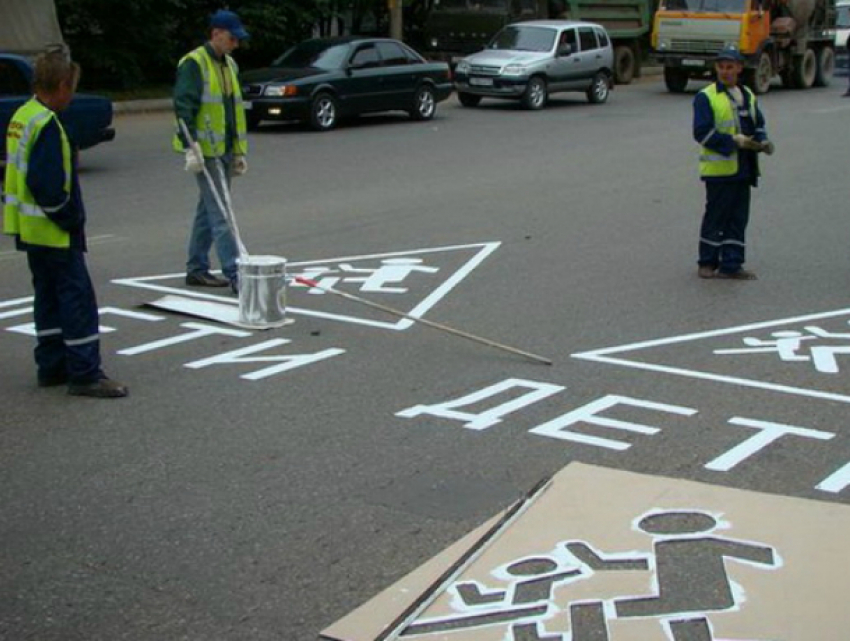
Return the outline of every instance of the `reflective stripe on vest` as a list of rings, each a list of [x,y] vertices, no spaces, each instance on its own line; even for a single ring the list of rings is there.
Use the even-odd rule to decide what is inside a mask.
[[[27,187],[27,176],[30,154],[35,143],[44,127],[53,120],[59,127],[63,159],[65,203],[71,196],[72,157],[70,144],[63,127],[54,112],[32,98],[15,112],[8,128],[6,137],[7,159],[4,187],[5,195],[3,232],[10,235],[16,235],[27,244],[59,248],[70,248],[70,234],[51,221],[47,214],[60,209],[65,204],[45,210],[38,205]]]
[[[704,143],[714,132],[732,135],[740,132],[741,128],[738,113],[729,96],[724,92],[718,91],[716,82],[700,91],[707,96],[714,115],[715,127],[703,141]],[[738,171],[738,153],[736,149],[730,156],[725,156],[703,146],[701,150],[699,168],[701,177],[713,177],[734,176]],[[750,116],[756,122],[756,97],[749,88],[742,85],[740,89],[748,95]]]
[[[197,63],[202,75],[203,83],[200,109],[196,118],[195,126],[197,138],[205,157],[221,157],[226,151],[226,115],[224,102],[226,98],[223,92],[220,76],[216,69],[222,67],[211,58],[205,47],[201,46],[183,57],[177,66],[181,65],[189,58]],[[241,90],[238,80],[238,69],[232,58],[225,56],[233,96],[236,133],[232,151],[234,155],[245,155],[247,151],[247,131],[245,113]],[[177,124],[173,141],[173,149],[181,153],[185,149],[177,133],[180,124]]]

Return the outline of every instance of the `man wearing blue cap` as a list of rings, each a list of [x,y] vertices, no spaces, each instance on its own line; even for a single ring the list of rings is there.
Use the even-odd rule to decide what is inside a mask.
[[[215,182],[219,194],[229,189],[231,176],[242,176],[247,170],[247,133],[245,113],[238,78],[238,67],[230,54],[249,36],[236,13],[220,10],[211,16],[209,41],[186,55],[179,61],[174,96],[177,127],[173,140],[174,150],[185,154],[185,170],[195,174],[200,193],[189,242],[186,275],[186,285],[208,287],[230,287],[235,294],[238,290],[237,245],[234,236],[207,180],[202,174],[204,167]],[[210,273],[209,251],[214,243],[224,278],[220,278]],[[184,122],[192,140],[186,140],[179,122]]]
[[[743,58],[736,49],[726,48],[719,53],[715,62],[716,81],[699,92],[694,99],[693,138],[701,145],[700,164],[700,175],[706,186],[706,204],[700,232],[698,267],[698,277],[703,278],[717,278],[741,280],[756,280],[754,272],[744,269],[746,241],[745,235],[750,213],[750,189],[757,186],[759,174],[757,153],[773,154],[774,147],[767,137],[764,118],[759,108],[755,95],[748,87],[737,84],[743,69]]]

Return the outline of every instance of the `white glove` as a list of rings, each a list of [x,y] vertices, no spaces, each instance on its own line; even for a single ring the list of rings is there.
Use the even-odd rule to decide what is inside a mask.
[[[733,140],[738,148],[757,151],[763,150],[761,143],[755,142],[751,137],[740,134],[733,134],[732,136]]]
[[[185,152],[185,171],[196,174],[200,174],[203,170],[204,166],[203,155],[200,145],[196,142],[192,142],[189,148]]]
[[[231,175],[236,177],[244,175],[248,170],[248,165],[246,157],[243,155],[234,155],[231,165]]]
[[[775,150],[775,146],[770,140],[766,140],[761,143],[761,151],[768,155],[772,155]]]

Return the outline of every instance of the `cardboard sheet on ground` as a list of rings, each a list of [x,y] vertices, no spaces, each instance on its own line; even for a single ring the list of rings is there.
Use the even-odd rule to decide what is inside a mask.
[[[793,640],[844,641],[850,628],[850,610],[844,605],[850,589],[850,506],[764,494],[687,481],[641,475],[573,463],[558,473],[515,519],[492,531],[499,515],[321,633],[322,638],[338,641],[627,641],[766,641]]]
[[[240,322],[238,304],[226,304],[172,295],[168,295],[151,302],[145,303],[145,306],[156,308],[223,323],[250,330],[266,330],[280,327],[294,323],[294,319],[287,319],[274,323],[269,323],[261,327]]]

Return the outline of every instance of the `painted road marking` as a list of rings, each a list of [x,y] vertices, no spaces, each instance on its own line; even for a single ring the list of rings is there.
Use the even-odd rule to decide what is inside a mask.
[[[286,264],[289,277],[301,276],[316,281],[321,285],[331,285],[335,287],[355,287],[358,291],[377,296],[382,295],[393,296],[408,294],[408,290],[420,291],[426,286],[429,293],[415,303],[407,314],[416,318],[422,317],[501,245],[500,241],[332,258]],[[115,284],[237,305],[238,301],[232,296],[218,295],[166,284],[174,280],[183,281],[183,272],[163,275],[118,279],[111,281]],[[287,305],[286,314],[309,316],[399,331],[409,328],[416,321],[409,319],[401,319],[393,322],[311,308],[299,307]],[[472,254],[460,266],[450,273],[443,268],[426,262],[435,259],[438,264],[440,256]],[[289,288],[309,294],[311,299],[304,302],[318,302],[319,290],[293,283]],[[407,284],[408,279],[427,279],[426,285],[417,287]]]
[[[547,487],[522,502],[523,511],[516,520],[505,518],[516,506],[495,517],[379,595],[322,632],[322,638],[338,641],[420,640],[461,641],[687,641],[810,639],[844,641],[850,613],[843,603],[850,584],[850,547],[844,534],[850,526],[850,507],[625,472],[572,463],[552,478]]]
[[[845,374],[850,371],[850,308],[833,311],[787,318],[710,331],[689,334],[572,354],[574,358],[743,386],[785,393],[850,403],[850,395],[831,390],[830,386],[837,390],[846,388],[846,375],[837,379],[834,374],[840,373],[843,364]],[[717,357],[710,360],[719,369],[726,367],[738,371],[747,369],[746,359],[755,359],[754,363],[763,364],[765,358],[776,364],[775,372],[778,377],[794,378],[799,371],[818,376],[818,389],[796,384],[789,384],[700,369],[692,369],[682,365],[634,360],[621,355],[651,354],[653,350],[663,351],[665,359],[672,359],[669,347],[689,344],[688,354],[692,356],[693,344],[702,340],[708,345],[704,355]],[[770,330],[790,326],[791,329]]]

